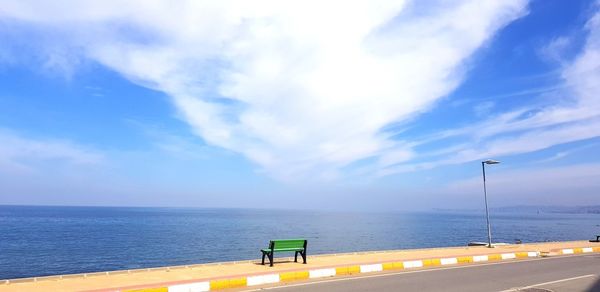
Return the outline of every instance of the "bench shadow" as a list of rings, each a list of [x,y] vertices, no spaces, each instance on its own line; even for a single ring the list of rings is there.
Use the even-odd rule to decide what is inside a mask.
[[[293,259],[289,260],[283,259],[279,259],[274,261],[274,265],[285,263],[295,263]],[[269,262],[270,261],[266,260],[264,266],[269,266]],[[262,265],[261,262],[254,262],[255,265]],[[300,264],[302,264],[302,261],[300,260],[296,263]]]

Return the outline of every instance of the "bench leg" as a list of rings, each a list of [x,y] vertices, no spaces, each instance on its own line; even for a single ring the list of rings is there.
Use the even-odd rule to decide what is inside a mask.
[[[269,255],[270,267],[273,267],[273,253],[270,253]]]
[[[306,258],[306,251],[305,249],[302,253],[301,251],[301,255],[303,259],[303,264],[306,264],[307,263]]]
[[[264,252],[262,252],[262,265],[266,264],[265,263],[265,257],[266,253]]]
[[[294,262],[297,262],[298,253],[300,252],[296,251],[295,253],[295,257]]]

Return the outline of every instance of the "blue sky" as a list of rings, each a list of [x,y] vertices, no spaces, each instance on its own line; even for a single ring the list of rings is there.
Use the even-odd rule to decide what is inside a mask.
[[[382,210],[418,210],[434,208],[481,208],[481,161],[492,157],[503,162],[488,169],[491,205],[571,205],[600,204],[600,87],[600,5],[597,1],[521,0],[491,1],[362,1],[336,3],[263,1],[180,1],[176,6],[164,1],[52,1],[0,1],[0,204],[235,207]]]

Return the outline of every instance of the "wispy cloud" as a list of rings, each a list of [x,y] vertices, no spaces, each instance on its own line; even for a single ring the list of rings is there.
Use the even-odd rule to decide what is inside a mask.
[[[578,204],[592,204],[596,202],[597,191],[600,187],[600,164],[581,164],[576,165],[535,169],[527,169],[504,171],[494,171],[493,175],[489,175],[486,181],[493,195],[494,205],[519,204],[536,204],[541,205],[558,204],[575,205],[573,198],[577,198]],[[471,178],[450,183],[445,189],[446,192],[462,196],[469,196],[479,199],[482,194],[482,176],[477,176]]]
[[[592,143],[570,149],[569,150],[561,151],[557,152],[553,155],[550,157],[536,161],[536,162],[533,163],[547,163],[563,159],[564,158],[571,156],[576,153],[586,149],[593,148],[600,146],[600,143]]]
[[[54,170],[59,169],[62,165],[77,166],[94,165],[101,164],[104,160],[104,155],[97,150],[93,150],[66,140],[27,138],[5,129],[0,129],[0,168],[0,172],[4,172],[14,174],[20,172],[26,173],[40,171]],[[39,167],[46,163],[51,163],[52,167]]]
[[[270,175],[283,179],[334,178],[345,165],[373,157],[376,168],[411,160],[413,150],[381,133],[381,129],[392,122],[404,123],[430,108],[459,85],[466,70],[466,61],[500,29],[527,12],[525,0],[488,1],[432,1],[425,5],[410,1],[284,1],[194,1],[174,3],[155,1],[65,1],[41,2],[21,1],[4,1],[3,17],[25,25],[25,29],[46,32],[72,47],[69,52],[79,53],[120,73],[134,82],[169,94],[183,117],[204,140],[211,144],[238,152],[263,167]],[[61,64],[61,54],[50,53],[52,64]]]
[[[133,119],[129,119],[125,121],[145,134],[149,139],[154,148],[173,157],[189,160],[206,159],[214,150],[209,147],[199,138],[193,135],[183,135],[174,133],[159,125],[146,123]]]
[[[565,54],[566,50],[572,45],[572,41],[569,37],[565,36],[560,36],[555,38],[545,46],[541,47],[538,51],[538,54],[543,58],[549,61],[556,62],[566,62]]]
[[[440,142],[450,138],[461,138],[460,144],[449,155],[433,157],[430,161],[397,165],[379,171],[380,175],[434,168],[441,165],[456,164],[497,156],[505,156],[533,152],[566,143],[599,137],[600,133],[600,67],[600,12],[598,12],[585,24],[588,35],[582,50],[570,63],[563,63],[561,75],[563,80],[561,84],[556,86],[551,94],[546,95],[552,102],[531,103],[525,106],[499,113],[481,121],[462,128],[449,129],[423,138],[414,144],[418,145]],[[443,147],[452,147],[450,142]]]

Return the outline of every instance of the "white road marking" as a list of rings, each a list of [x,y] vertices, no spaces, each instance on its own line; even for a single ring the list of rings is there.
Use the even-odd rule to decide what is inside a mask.
[[[576,280],[580,279],[585,278],[596,276],[595,274],[587,274],[589,275],[577,276],[579,277],[574,277],[558,280],[540,283],[523,287],[511,288],[511,289],[499,291],[500,292],[510,292],[519,291],[525,289],[531,288],[559,283],[564,282]]]

